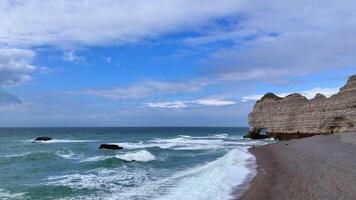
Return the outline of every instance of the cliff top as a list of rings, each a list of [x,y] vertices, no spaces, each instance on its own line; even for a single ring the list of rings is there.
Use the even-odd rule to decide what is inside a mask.
[[[270,93],[267,93],[260,99],[255,103],[260,103],[266,100],[273,100],[277,101],[285,99],[294,99],[303,98],[307,99],[306,97],[298,93],[293,93],[283,98],[284,97],[280,97],[273,93],[269,92]],[[354,90],[356,90],[356,75],[353,75],[349,77],[347,82],[344,86],[340,88],[340,92],[344,92]],[[322,99],[326,98],[325,95],[319,93],[313,98],[316,99]]]
[[[278,96],[273,93],[266,93],[261,99],[256,102],[260,102],[261,100],[261,102],[267,99],[278,100],[284,99],[283,98]]]
[[[348,81],[356,81],[356,75],[353,75],[349,77]]]
[[[349,77],[347,82],[346,85],[341,88],[340,89],[341,92],[346,91],[353,90],[355,89],[356,91],[356,75],[351,76]]]

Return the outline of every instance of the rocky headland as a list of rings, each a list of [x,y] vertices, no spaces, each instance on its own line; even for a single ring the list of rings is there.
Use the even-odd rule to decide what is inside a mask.
[[[268,137],[273,137],[277,139],[290,139],[299,138],[322,134],[331,134],[339,132],[347,132],[356,131],[356,75],[352,75],[348,80],[345,86],[342,87],[338,93],[328,98],[321,94],[317,94],[314,98],[309,100],[306,97],[296,93],[291,94],[283,98],[272,93],[268,93],[255,103],[253,110],[249,115],[248,120],[250,128],[247,137],[258,139],[266,136],[261,135],[261,132],[265,132]]]

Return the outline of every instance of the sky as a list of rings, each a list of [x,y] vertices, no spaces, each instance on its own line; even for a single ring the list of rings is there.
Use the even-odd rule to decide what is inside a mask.
[[[348,0],[263,0],[164,0],[55,0],[51,1],[41,0],[0,0],[0,127],[32,127],[141,126],[248,126],[247,117],[257,99],[268,91],[283,96],[296,91],[312,99],[318,92],[329,96],[336,93],[350,75],[356,74],[356,2]]]

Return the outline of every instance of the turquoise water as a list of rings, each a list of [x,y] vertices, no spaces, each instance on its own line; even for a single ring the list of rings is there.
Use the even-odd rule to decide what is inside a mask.
[[[247,152],[248,146],[266,144],[269,141],[254,141],[241,138],[247,132],[247,128],[36,128],[12,129],[0,129],[0,199],[134,199],[230,199],[235,187],[240,184],[246,176],[253,171],[245,166],[255,158]],[[98,146],[102,143],[116,143],[124,147],[124,150],[115,151],[111,150],[99,150]],[[55,139],[47,142],[33,142],[34,137],[45,135]]]

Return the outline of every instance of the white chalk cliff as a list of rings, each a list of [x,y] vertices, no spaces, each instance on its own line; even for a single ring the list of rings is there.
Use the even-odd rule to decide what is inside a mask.
[[[266,130],[267,135],[273,137],[280,139],[288,139],[304,137],[319,134],[330,134],[338,132],[343,132],[356,131],[356,75],[352,75],[348,80],[346,85],[342,87],[338,93],[328,98],[321,94],[317,94],[314,98],[310,100],[300,94],[294,93],[282,98],[270,93],[265,94],[261,99],[257,101],[252,112],[249,115],[249,119],[250,131],[248,137],[255,138],[259,138],[261,130]]]

